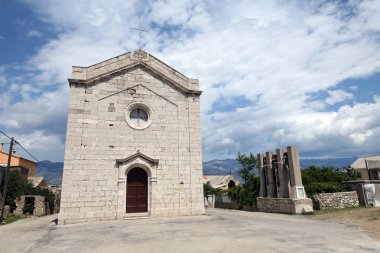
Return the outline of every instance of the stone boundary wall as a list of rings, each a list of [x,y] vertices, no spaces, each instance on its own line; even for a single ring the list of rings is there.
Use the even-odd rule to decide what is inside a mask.
[[[214,208],[215,206],[215,195],[208,195],[204,197],[204,201],[206,209],[207,208]]]
[[[292,214],[309,213],[313,211],[312,206],[312,200],[308,198],[302,199],[277,198],[264,198],[260,197],[258,198],[257,199],[257,205],[258,211],[262,212],[279,213]]]
[[[317,194],[313,196],[314,208],[320,210],[336,208],[343,208],[350,207],[359,206],[359,202],[357,193],[354,191],[350,191],[352,192],[345,192],[327,193],[323,193]]]
[[[238,210],[249,211],[257,211],[257,207],[255,204],[252,206],[243,206],[241,209],[238,203],[236,201],[232,200],[227,196],[216,196],[215,199],[215,208],[228,209]]]
[[[34,206],[33,215],[37,216],[41,216],[46,215],[45,204],[45,198],[44,196],[32,195],[22,195],[15,200],[16,208],[13,213],[13,214],[18,215],[23,215],[24,213],[23,208],[24,210],[25,204],[25,198],[29,197],[33,197],[34,199]]]
[[[9,205],[5,205],[4,207],[3,218],[7,218],[11,213],[11,207]]]
[[[225,196],[216,196],[215,198],[215,202],[214,206],[215,208],[228,209],[232,209],[231,206],[231,199],[229,197]]]

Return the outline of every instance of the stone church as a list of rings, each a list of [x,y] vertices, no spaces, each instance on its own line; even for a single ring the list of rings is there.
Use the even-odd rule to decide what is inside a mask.
[[[94,221],[121,219],[137,216],[146,216],[151,217],[204,214],[202,159],[200,123],[200,93],[198,80],[189,78],[143,50],[136,50],[87,67],[72,67],[72,79],[69,79],[70,96],[62,189],[61,210],[58,218],[60,224],[65,224]]]

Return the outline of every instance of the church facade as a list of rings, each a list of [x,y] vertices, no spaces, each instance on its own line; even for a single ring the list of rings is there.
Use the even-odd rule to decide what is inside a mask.
[[[58,218],[59,224],[66,224],[93,221],[123,219],[132,216],[149,216],[153,217],[183,215],[204,215],[202,158],[200,124],[200,105],[199,101],[201,93],[198,80],[188,78],[153,56],[142,50],[136,50],[87,67],[72,67],[72,79],[69,79],[70,95],[60,214]]]

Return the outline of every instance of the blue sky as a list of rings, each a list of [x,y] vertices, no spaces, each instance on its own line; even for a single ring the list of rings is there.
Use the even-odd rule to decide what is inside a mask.
[[[201,99],[203,156],[204,160],[219,159],[235,157],[237,152],[263,152],[290,145],[298,145],[302,157],[344,157],[380,154],[380,118],[380,1],[345,1],[243,1],[221,0],[216,4],[204,1],[160,1],[36,0],[0,1],[0,129],[15,137],[42,160],[62,161],[65,141],[69,78],[72,65],[87,66],[138,48],[138,34],[129,28],[140,26],[150,31],[143,35],[143,48],[189,77],[199,79],[203,93]],[[7,142],[3,136],[0,141]]]
[[[1,64],[20,63],[24,62],[27,58],[32,56],[37,53],[39,48],[49,41],[56,33],[51,29],[49,25],[37,19],[31,9],[23,3],[18,1],[1,1],[0,6],[0,26],[2,39],[0,40],[2,51],[1,58],[0,60]]]

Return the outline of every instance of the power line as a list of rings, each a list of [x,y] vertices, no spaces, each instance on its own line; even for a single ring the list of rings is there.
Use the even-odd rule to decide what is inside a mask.
[[[40,161],[25,148],[17,141],[15,139],[15,143],[18,145],[28,154],[34,159],[36,160],[34,161],[38,161],[36,162],[42,165],[46,168],[50,170],[50,168],[46,165]]]
[[[22,149],[36,161],[44,167],[50,170],[51,170],[48,166],[43,163],[32,154],[18,142],[19,141],[14,140],[15,144],[19,145]],[[1,133],[7,137],[7,138],[12,139],[11,137],[2,131],[0,129],[0,133]]]
[[[11,137],[6,134],[2,131],[0,129],[0,133],[1,133],[7,137],[7,138],[12,139]]]

